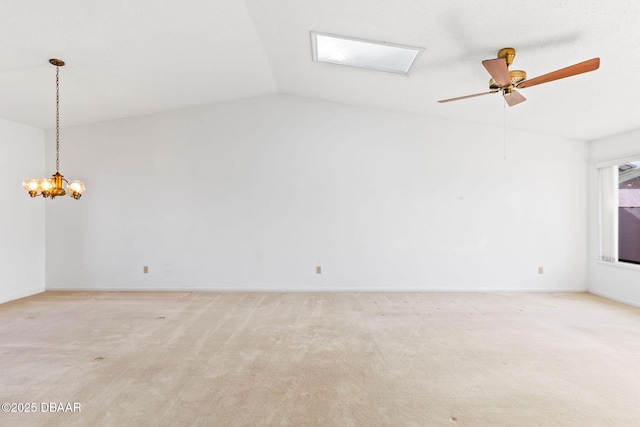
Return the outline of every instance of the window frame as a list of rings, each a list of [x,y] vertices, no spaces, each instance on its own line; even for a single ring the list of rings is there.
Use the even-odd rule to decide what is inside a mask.
[[[620,261],[618,252],[619,244],[618,222],[619,214],[619,196],[618,192],[619,182],[619,166],[624,164],[640,162],[640,153],[638,155],[596,163],[595,167],[598,171],[598,202],[599,216],[598,220],[599,238],[598,254],[597,261],[601,264],[620,267],[635,270],[640,270],[640,264],[624,261]]]

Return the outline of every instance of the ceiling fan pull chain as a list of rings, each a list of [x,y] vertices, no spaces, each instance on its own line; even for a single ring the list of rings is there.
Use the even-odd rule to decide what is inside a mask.
[[[507,147],[506,126],[506,103],[504,102],[502,103],[503,107],[503,159],[507,161],[507,152],[506,154]]]

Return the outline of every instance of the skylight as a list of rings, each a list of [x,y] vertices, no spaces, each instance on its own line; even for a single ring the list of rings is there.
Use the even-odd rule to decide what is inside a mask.
[[[322,62],[393,73],[408,75],[418,56],[424,49],[422,48],[389,44],[314,32],[311,32],[312,53],[314,62]]]

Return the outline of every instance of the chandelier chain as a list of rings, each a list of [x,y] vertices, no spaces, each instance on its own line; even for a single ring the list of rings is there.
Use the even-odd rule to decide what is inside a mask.
[[[59,173],[59,134],[60,136],[59,127],[59,66],[56,66],[56,173]]]

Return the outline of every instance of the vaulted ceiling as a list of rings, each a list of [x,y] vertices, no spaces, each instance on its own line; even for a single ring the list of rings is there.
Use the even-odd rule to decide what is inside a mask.
[[[54,126],[55,69],[47,61],[55,56],[68,62],[61,70],[62,127],[104,121],[270,94],[296,95],[344,104],[400,110],[418,114],[588,140],[640,127],[640,110],[636,101],[640,96],[640,3],[635,0],[542,0],[538,1],[494,0],[475,2],[464,0],[116,0],[98,2],[83,0],[4,0],[0,17],[0,117],[46,129]],[[309,31],[315,31],[424,48],[424,52],[409,77],[312,62]],[[480,61],[494,58],[499,48],[514,47],[517,51],[512,69],[524,69],[530,78],[595,57],[601,57],[600,70],[521,90],[527,101],[509,109],[498,93],[440,105],[436,100],[487,91],[489,76]]]

